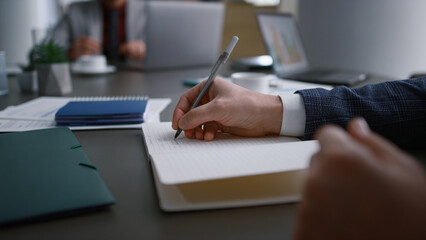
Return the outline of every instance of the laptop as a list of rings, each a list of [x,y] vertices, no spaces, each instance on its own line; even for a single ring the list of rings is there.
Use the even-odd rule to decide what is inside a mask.
[[[195,66],[209,66],[214,64],[220,52],[223,31],[225,8],[223,3],[178,2],[160,1],[149,1],[147,4],[147,12],[148,16],[146,34],[147,53],[145,61],[143,65],[145,69],[156,69],[173,68]]]
[[[298,27],[295,20],[292,15],[273,11],[256,11],[256,16],[261,33],[267,50],[273,60],[273,69],[276,75],[281,78],[303,81],[339,85],[354,85],[367,79],[367,74],[345,71],[321,69],[311,69],[309,63]]]

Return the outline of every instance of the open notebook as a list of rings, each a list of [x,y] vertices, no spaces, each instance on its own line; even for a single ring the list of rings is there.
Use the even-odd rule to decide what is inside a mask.
[[[174,140],[175,131],[171,127],[171,122],[167,123],[147,123],[142,125],[145,144],[153,169],[153,173],[161,208],[166,211],[179,211],[248,206],[292,202],[299,200],[310,158],[318,149],[317,141],[301,141],[295,138],[279,137],[245,138],[220,133],[215,141],[208,142],[185,138],[182,134],[178,139]]]

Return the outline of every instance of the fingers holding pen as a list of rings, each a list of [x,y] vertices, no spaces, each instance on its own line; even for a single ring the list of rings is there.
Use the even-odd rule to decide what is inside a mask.
[[[190,109],[196,107],[201,99],[204,98],[206,93],[209,95],[210,94],[206,91],[210,91],[210,86],[212,85],[217,73],[222,65],[225,63],[232,51],[238,41],[238,37],[234,36],[230,42],[227,46],[224,52],[221,54],[216,63],[211,71],[208,79],[197,85],[186,93],[184,94],[184,98],[181,98],[176,108],[180,108],[182,110],[175,113],[178,115],[173,117],[174,123],[172,124],[175,129],[177,124],[181,129],[185,130],[183,126],[187,125],[187,122],[182,124],[182,119],[186,119],[184,115],[180,120],[179,115],[183,112],[189,112],[186,116],[191,113]],[[204,138],[202,128],[201,130],[197,128],[195,131],[198,138]],[[188,104],[192,102],[194,104]],[[196,125],[200,127],[200,124]],[[179,133],[176,134],[175,139],[176,137]]]
[[[203,81],[190,89],[183,95],[182,95],[177,104],[173,114],[172,127],[175,131],[176,130],[180,127],[178,125],[181,118],[188,112],[199,93],[207,81]]]
[[[197,140],[211,141],[216,137],[216,134],[220,129],[219,125],[215,122],[208,122],[206,123],[198,126],[192,129],[184,130],[186,138],[191,139],[195,137]]]
[[[196,128],[198,126],[200,126],[208,122],[215,121],[217,121],[219,116],[221,116],[222,112],[217,109],[215,101],[212,101],[208,103],[197,107],[186,113],[179,121],[179,127],[184,130]]]

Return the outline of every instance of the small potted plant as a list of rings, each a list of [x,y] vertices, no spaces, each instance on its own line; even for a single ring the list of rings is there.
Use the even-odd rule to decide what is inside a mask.
[[[18,82],[22,92],[37,92],[38,90],[37,72],[35,71],[34,62],[31,57],[32,50],[30,53],[30,62],[28,66],[21,65],[22,73],[18,74],[17,77]]]
[[[62,95],[70,93],[72,89],[71,79],[68,61],[68,59],[66,55],[66,51],[52,40],[45,43],[35,46],[32,59],[37,73],[39,93],[42,95]]]

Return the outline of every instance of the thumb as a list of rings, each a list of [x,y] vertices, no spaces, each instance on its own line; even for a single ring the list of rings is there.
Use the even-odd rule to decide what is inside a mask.
[[[355,118],[349,123],[348,128],[349,133],[360,143],[367,147],[377,155],[390,154],[396,156],[400,156],[401,152],[395,145],[379,135],[371,131],[365,119],[361,118]]]
[[[192,129],[203,124],[207,122],[216,121],[216,119],[218,119],[220,113],[219,111],[215,111],[214,106],[214,101],[205,104],[197,107],[191,110],[184,115],[179,121],[179,127],[184,130],[187,130]]]
[[[342,150],[342,148],[346,148],[351,142],[350,136],[341,128],[337,126],[332,125],[328,125],[321,127],[316,133],[314,137],[314,138],[318,140],[321,147],[321,149],[327,149],[325,150],[333,149],[337,149]]]

